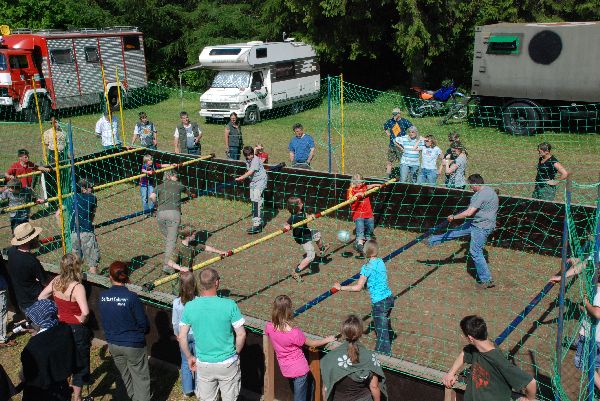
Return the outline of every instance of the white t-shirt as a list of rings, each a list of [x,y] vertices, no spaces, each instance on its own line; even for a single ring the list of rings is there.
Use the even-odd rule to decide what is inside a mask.
[[[102,145],[105,146],[110,146],[121,145],[121,140],[119,136],[118,126],[118,122],[117,118],[113,114],[112,119],[112,129],[107,117],[102,117],[96,122],[95,132],[101,135]],[[113,139],[113,132],[114,134],[114,142]]]
[[[579,334],[583,336],[590,332],[590,324],[588,319],[585,319],[582,324]],[[600,288],[597,288],[595,296],[592,305],[596,307],[600,307]],[[600,326],[599,324],[596,328],[595,336],[596,340],[596,342],[600,342]]]
[[[426,169],[437,169],[437,164],[436,166],[437,159],[441,156],[442,152],[439,147],[436,146],[432,148],[430,147],[421,147],[422,151],[421,168]]]

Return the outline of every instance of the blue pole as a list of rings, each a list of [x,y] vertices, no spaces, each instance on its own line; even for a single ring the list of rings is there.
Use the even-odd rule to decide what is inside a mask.
[[[598,272],[600,265],[600,181],[599,181],[597,198],[596,219],[596,224],[594,236],[593,255],[594,270],[591,290],[589,299],[594,299],[597,291],[598,277]],[[592,319],[589,341],[589,352],[588,375],[588,401],[594,401],[594,395],[595,385],[594,380],[596,361],[596,349],[597,345],[595,340],[598,320]]]
[[[328,129],[328,172],[331,173],[332,171],[332,155],[331,132],[331,79],[329,75],[327,78],[328,91],[327,94],[327,115],[328,121],[327,119]]]
[[[75,226],[78,244],[80,244],[79,249],[79,257],[83,258],[81,243],[81,239],[80,230],[77,197],[77,182],[75,172],[75,163],[74,150],[72,130],[72,125],[70,120],[68,126],[69,153],[71,175],[72,193],[75,195],[72,197],[73,201],[73,213],[75,220]]]

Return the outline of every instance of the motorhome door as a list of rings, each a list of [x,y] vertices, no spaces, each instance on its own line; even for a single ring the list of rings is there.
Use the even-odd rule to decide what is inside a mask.
[[[270,107],[269,100],[269,93],[266,85],[265,78],[263,75],[263,71],[252,71],[251,91],[258,97],[256,101],[258,106],[260,111]]]

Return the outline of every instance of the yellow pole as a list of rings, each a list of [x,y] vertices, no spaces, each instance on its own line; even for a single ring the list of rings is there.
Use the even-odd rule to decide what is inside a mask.
[[[340,97],[341,119],[341,170],[342,174],[345,174],[345,143],[344,120],[344,105],[343,82],[343,75],[341,72],[340,77]]]
[[[63,205],[62,189],[61,187],[60,172],[58,147],[56,130],[53,124],[52,128],[53,132],[54,149],[55,165],[55,169],[57,190],[58,206],[61,228],[61,240],[63,252],[64,256],[66,253],[65,230],[64,220]]]
[[[121,130],[123,143],[125,143],[125,133],[124,124],[123,109],[121,93],[119,76],[118,73],[118,65],[116,68],[116,76],[118,99],[120,110]]]
[[[356,195],[345,201],[333,206],[292,225],[290,230],[281,229],[258,239],[250,242],[227,252],[226,256],[220,256],[214,257],[196,265],[192,266],[191,270],[194,271],[215,263],[226,257],[228,257],[255,246],[261,243],[281,235],[294,228],[301,226],[351,204],[357,201],[360,198]],[[145,284],[144,287],[149,290],[173,280],[177,279],[179,276],[179,272],[165,277],[158,279],[153,282]],[[394,178],[381,185],[380,187],[372,188],[364,193],[364,197],[369,196],[384,187],[391,184],[397,180]]]
[[[44,164],[48,163],[46,148],[44,142],[43,134],[43,130],[41,116],[38,99],[36,91],[36,89],[35,80],[33,76],[31,79],[34,96],[36,107],[39,125],[40,132],[43,157]]]
[[[113,143],[114,144],[116,143],[115,138],[112,121],[112,114],[110,104],[105,76],[103,65],[101,67],[101,71],[103,83],[105,98],[107,108],[109,123],[112,135]]]

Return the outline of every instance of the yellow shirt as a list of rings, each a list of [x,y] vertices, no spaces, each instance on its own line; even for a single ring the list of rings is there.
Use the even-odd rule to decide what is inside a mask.
[[[43,132],[43,140],[49,150],[53,151],[54,149],[53,129],[51,128]],[[59,152],[63,151],[66,145],[66,134],[60,129],[56,130],[58,150]]]

